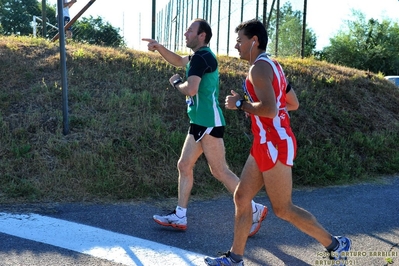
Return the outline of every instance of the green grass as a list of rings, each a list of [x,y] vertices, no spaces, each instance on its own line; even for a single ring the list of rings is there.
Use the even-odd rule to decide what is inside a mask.
[[[135,51],[128,49],[114,49],[73,43],[67,46],[69,134],[63,136],[62,94],[58,44],[38,39],[14,37],[1,37],[0,42],[0,81],[2,88],[0,95],[0,202],[90,201],[131,200],[146,198],[176,197],[178,176],[176,165],[189,126],[184,97],[169,85],[168,78],[175,73],[185,74],[185,69],[172,67],[157,53]],[[298,149],[293,172],[295,186],[325,186],[368,181],[399,172],[399,90],[379,75],[308,59],[279,59],[300,100],[300,110],[291,113],[291,123],[297,139]],[[227,123],[225,136],[226,156],[230,168],[239,175],[248,155],[251,144],[250,123],[242,113],[223,109]],[[232,89],[241,92],[241,83],[249,65],[236,58],[219,57],[220,73],[220,101],[223,107],[224,98]],[[206,198],[228,192],[223,186],[211,176],[203,155],[196,164],[193,196]]]

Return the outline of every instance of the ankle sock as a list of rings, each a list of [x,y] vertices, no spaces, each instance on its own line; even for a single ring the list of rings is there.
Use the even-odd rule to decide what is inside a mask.
[[[239,262],[243,260],[243,256],[242,255],[238,255],[230,251],[229,256],[234,262]]]
[[[179,206],[177,206],[175,210],[176,211],[176,215],[181,218],[186,216],[187,208],[183,208]]]
[[[329,252],[337,250],[337,249],[339,246],[339,242],[336,237],[332,236],[331,239],[332,237],[332,243],[328,246],[326,248],[328,252],[329,250]]]

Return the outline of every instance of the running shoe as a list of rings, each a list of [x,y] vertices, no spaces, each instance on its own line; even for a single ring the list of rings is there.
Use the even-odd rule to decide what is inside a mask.
[[[346,265],[347,255],[346,253],[350,251],[351,245],[351,241],[349,238],[342,236],[336,236],[334,237],[338,240],[339,244],[338,248],[330,253],[330,258],[331,260],[340,261],[340,264],[338,265],[342,266]]]
[[[259,230],[261,226],[262,221],[266,218],[268,212],[268,208],[266,206],[256,203],[255,204],[256,211],[254,212],[253,213],[253,223],[250,230],[249,237],[251,237],[255,235]]]
[[[175,209],[174,211],[166,215],[154,215],[153,218],[155,222],[161,225],[166,226],[170,226],[174,228],[182,230],[186,230],[187,228],[187,218],[186,216],[182,217],[178,217],[176,214],[176,213]]]
[[[230,257],[230,251],[229,251],[225,253],[220,254],[223,256],[215,258],[206,257],[204,260],[207,265],[212,266],[244,266],[244,261],[236,262]]]

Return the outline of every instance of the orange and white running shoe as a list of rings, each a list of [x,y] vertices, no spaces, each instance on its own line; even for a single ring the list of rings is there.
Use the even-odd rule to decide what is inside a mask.
[[[177,229],[182,230],[186,230],[187,228],[187,218],[186,216],[182,217],[180,217],[176,215],[176,211],[174,209],[174,211],[166,215],[154,215],[153,218],[155,222],[163,226],[170,226]]]
[[[266,206],[256,203],[255,204],[256,211],[254,212],[253,213],[253,223],[250,230],[249,237],[251,237],[255,235],[259,230],[261,226],[262,221],[266,218],[268,212],[268,208]]]

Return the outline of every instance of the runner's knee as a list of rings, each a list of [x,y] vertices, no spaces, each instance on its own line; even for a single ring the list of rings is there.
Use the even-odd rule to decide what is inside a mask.
[[[236,206],[238,207],[247,205],[252,199],[247,196],[247,192],[246,194],[245,191],[238,189],[234,192],[234,201]]]
[[[179,172],[182,173],[182,172],[184,173],[191,172],[193,170],[193,166],[186,160],[184,160],[180,158],[177,163],[177,167]]]

